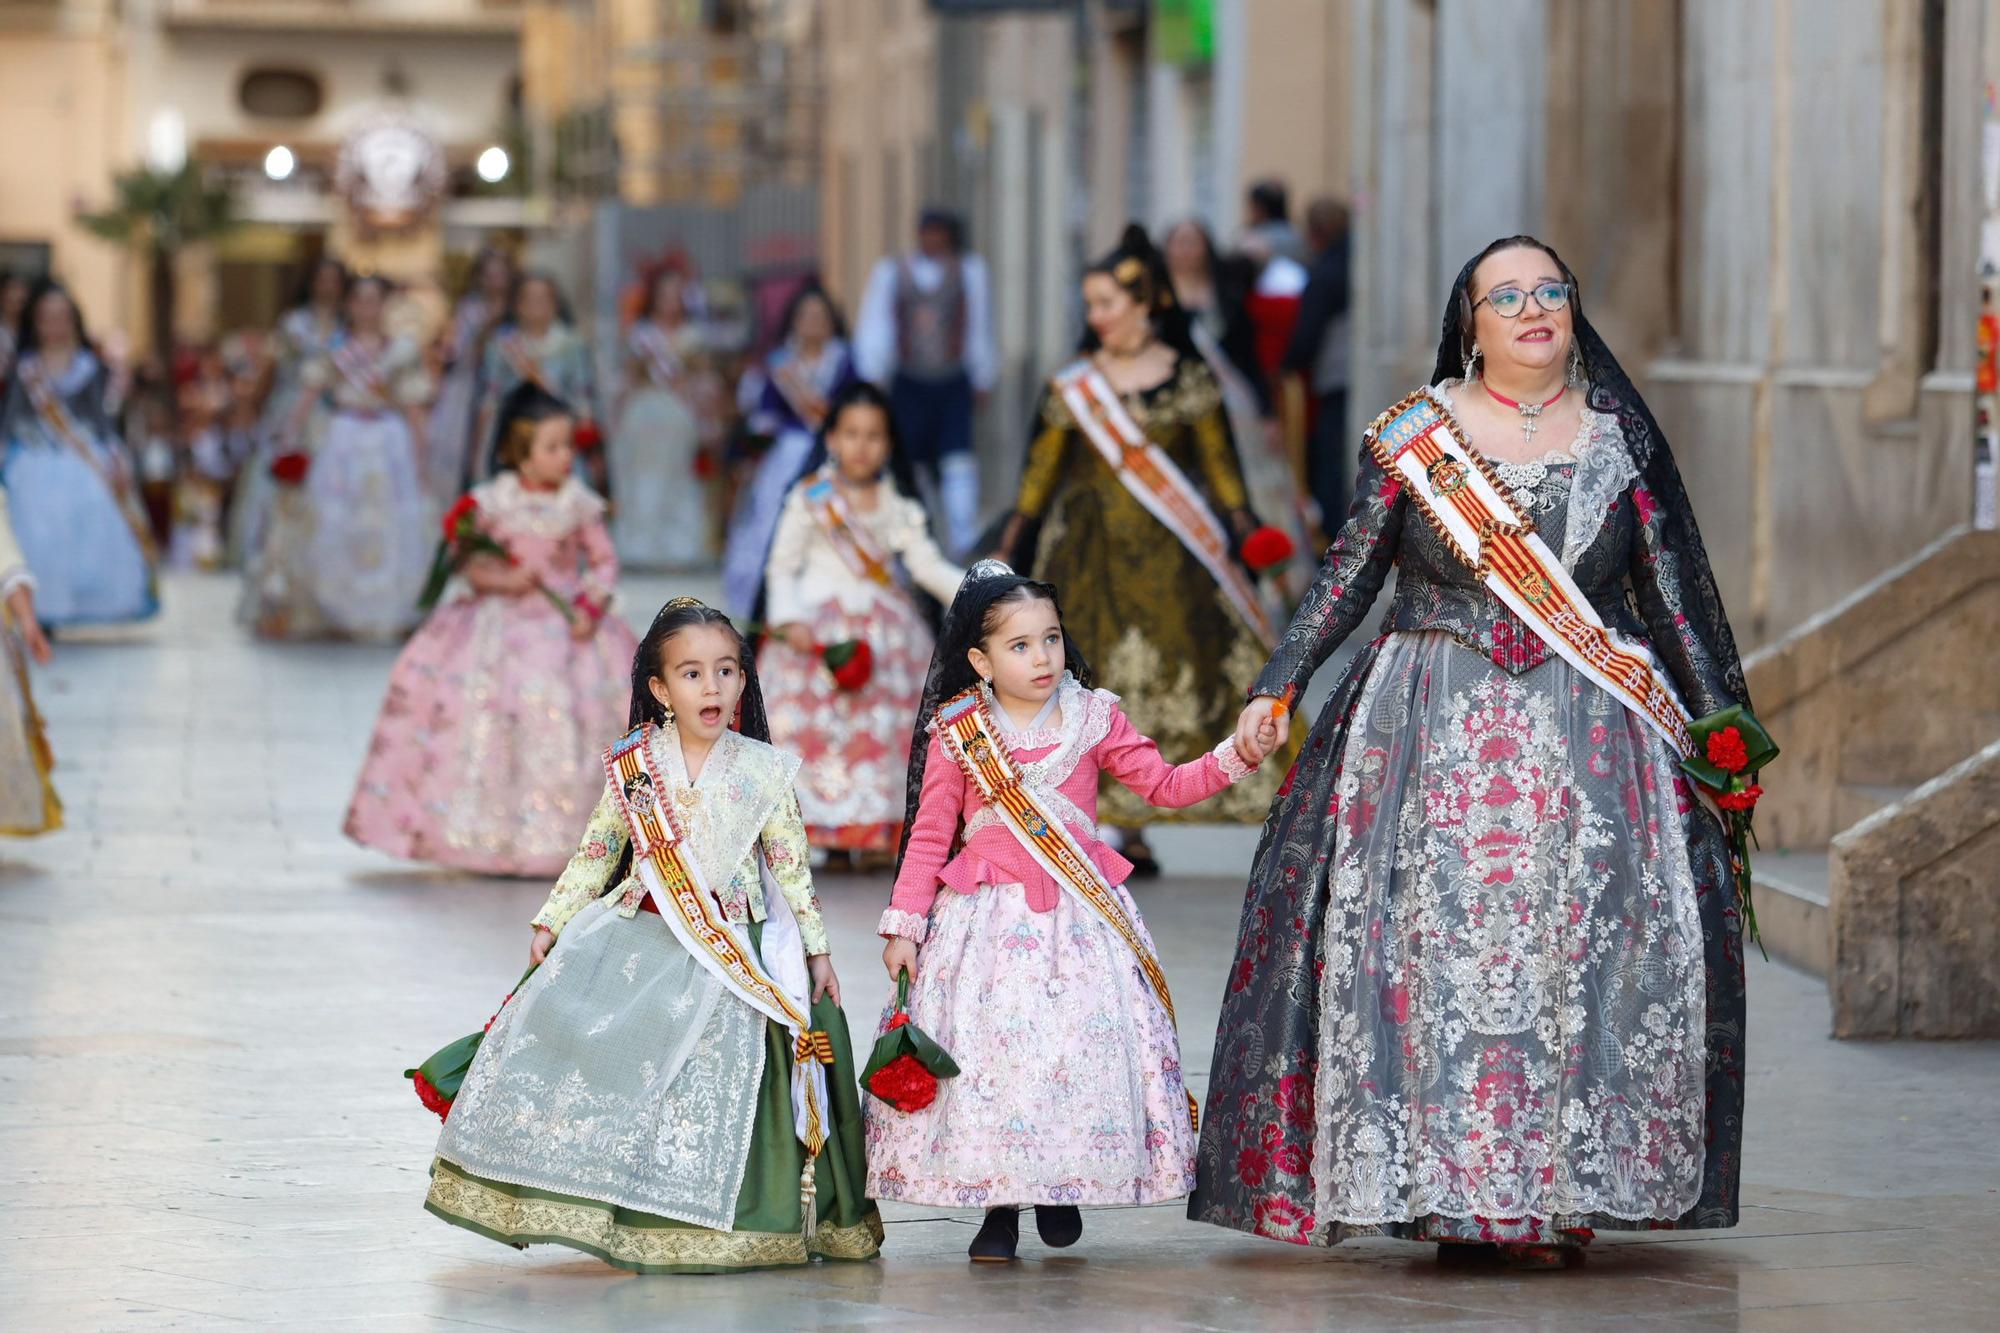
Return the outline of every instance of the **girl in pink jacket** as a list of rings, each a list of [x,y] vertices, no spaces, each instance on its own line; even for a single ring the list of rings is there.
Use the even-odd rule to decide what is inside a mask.
[[[1182,1197],[1193,1183],[1195,1138],[1166,982],[1136,905],[1123,887],[1131,865],[1097,837],[1095,815],[1101,771],[1160,808],[1191,807],[1251,773],[1269,747],[1243,754],[1230,739],[1192,763],[1170,766],[1126,718],[1115,695],[1088,687],[1089,671],[1062,629],[1056,590],[987,560],[969,572],[949,611],[929,673],[911,763],[905,845],[890,906],[880,922],[889,974],[912,973],[909,1018],[953,1055],[962,1072],[941,1082],[934,1102],[914,1112],[866,1099],[870,1195],[920,1204],[988,1210],[969,1252],[974,1260],[1013,1260],[1021,1206],[1033,1205],[1043,1242],[1066,1247],[1081,1235],[1080,1206],[1136,1206]]]

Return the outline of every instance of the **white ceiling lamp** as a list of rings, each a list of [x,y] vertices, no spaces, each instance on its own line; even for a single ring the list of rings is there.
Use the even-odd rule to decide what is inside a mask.
[[[276,145],[271,148],[264,157],[263,170],[267,178],[275,182],[287,181],[294,173],[297,165],[296,156],[290,148],[284,145]]]
[[[486,148],[479,155],[476,161],[476,171],[480,179],[487,184],[496,184],[505,179],[511,169],[511,162],[508,154],[503,147],[495,145]]]

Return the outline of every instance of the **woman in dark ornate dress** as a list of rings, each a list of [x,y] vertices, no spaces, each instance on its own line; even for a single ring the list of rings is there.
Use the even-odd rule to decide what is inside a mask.
[[[1154,738],[1170,764],[1190,762],[1207,750],[1238,707],[1238,691],[1268,652],[1273,636],[1261,596],[1239,559],[1237,547],[1259,525],[1251,510],[1220,384],[1192,342],[1159,254],[1136,223],[1113,252],[1093,266],[1082,281],[1087,325],[1079,359],[1053,377],[1042,396],[1014,511],[1002,529],[1001,558],[1065,590],[1065,625],[1140,731]],[[1282,763],[1274,762],[1196,811],[1157,811],[1116,783],[1105,783],[1100,801],[1102,823],[1127,830],[1124,853],[1142,873],[1158,870],[1136,829],[1181,816],[1206,822],[1253,822],[1269,804]],[[1167,472],[1125,467],[1136,446],[1158,456]]]
[[[1748,702],[1740,661],[1669,445],[1639,394],[1583,316],[1572,273],[1541,243],[1520,236],[1495,243],[1462,270],[1449,298],[1433,385],[1379,418],[1361,455],[1355,501],[1310,593],[1254,688],[1241,727],[1273,721],[1365,615],[1394,564],[1400,575],[1380,637],[1360,653],[1312,728],[1264,827],[1223,1003],[1190,1216],[1296,1243],[1328,1246],[1355,1234],[1493,1245],[1518,1266],[1574,1264],[1594,1230],[1728,1227],[1737,1220],[1745,1044],[1741,911],[1723,827],[1683,777],[1672,722],[1641,717],[1607,677],[1579,665],[1461,557],[1446,513],[1479,484],[1444,458],[1407,473],[1413,427],[1443,419],[1469,462],[1530,519],[1546,554],[1528,597],[1571,583],[1616,643],[1654,661],[1655,695],[1693,719]]]

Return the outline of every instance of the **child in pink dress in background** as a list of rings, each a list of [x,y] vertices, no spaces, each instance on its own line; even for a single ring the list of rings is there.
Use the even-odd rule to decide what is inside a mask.
[[[1107,773],[1160,808],[1191,807],[1250,774],[1269,748],[1242,754],[1230,738],[1192,763],[1170,766],[1107,692],[1088,688],[1089,672],[1062,629],[1055,589],[985,560],[969,573],[949,612],[926,685],[910,784],[914,806],[893,897],[880,925],[890,977],[911,971],[910,1019],[953,1055],[962,1073],[941,1081],[935,1102],[911,1113],[868,1098],[869,1191],[875,1198],[989,1210],[969,1253],[974,1260],[1002,1262],[1015,1258],[1019,1206],[1033,1205],[1042,1241],[1061,1248],[1081,1237],[1080,1206],[1137,1206],[1183,1197],[1193,1185],[1195,1142],[1171,1009],[1150,938],[1124,885],[1131,865],[1096,836],[1099,773]],[[1015,777],[1035,808],[1018,817],[983,798]]]
[[[400,653],[344,826],[348,837],[391,855],[487,874],[546,877],[561,873],[604,785],[599,750],[625,723],[627,675],[637,639],[625,623],[608,612],[619,569],[600,498],[572,475],[574,419],[565,403],[528,382],[507,399],[496,477],[474,489],[481,528],[507,548],[511,560],[476,555],[463,569],[464,590],[448,594]]]

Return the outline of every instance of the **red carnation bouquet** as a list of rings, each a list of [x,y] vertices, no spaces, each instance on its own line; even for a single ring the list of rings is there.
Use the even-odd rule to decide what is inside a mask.
[[[1696,752],[1683,761],[1683,769],[1712,794],[1724,820],[1747,934],[1763,950],[1752,901],[1749,849],[1755,842],[1751,818],[1764,789],[1756,781],[1757,773],[1780,753],[1767,731],[1747,709],[1737,704],[1689,724]]]
[[[863,1089],[901,1112],[921,1110],[936,1099],[939,1079],[957,1076],[960,1071],[952,1057],[910,1021],[906,1008],[911,974],[906,970],[898,973],[898,995],[896,1009],[884,1034],[879,1038],[860,1078]]]
[[[279,454],[272,458],[269,467],[270,476],[280,485],[294,487],[302,484],[310,468],[311,455],[295,450]]]
[[[874,663],[873,649],[866,639],[842,639],[829,644],[813,643],[810,651],[820,659],[839,688],[850,693],[863,689],[872,678]],[[748,626],[749,634],[770,637],[780,637],[771,625],[754,623]]]
[[[1244,539],[1240,547],[1240,554],[1243,561],[1253,573],[1260,574],[1289,562],[1296,553],[1296,546],[1290,537],[1281,529],[1268,525],[1262,525],[1250,532]]]
[[[427,613],[435,607],[452,576],[460,571],[473,557],[481,555],[494,556],[510,564],[515,563],[512,555],[503,544],[484,529],[476,497],[469,493],[461,496],[442,517],[442,537],[417,605],[419,610]],[[536,587],[563,615],[566,621],[574,620],[573,605],[537,579]]]
[[[840,688],[848,692],[857,692],[867,685],[872,676],[874,662],[872,648],[865,639],[845,639],[828,645],[815,644],[814,649]]]
[[[481,1030],[456,1040],[437,1051],[418,1067],[404,1070],[404,1077],[411,1079],[421,1103],[442,1120],[446,1118],[477,1051],[498,1015],[536,968],[531,966]]]

